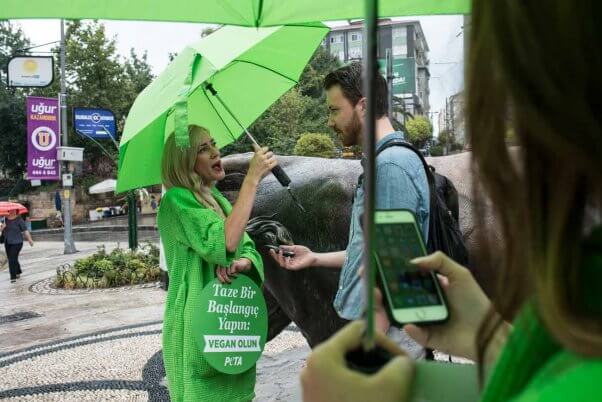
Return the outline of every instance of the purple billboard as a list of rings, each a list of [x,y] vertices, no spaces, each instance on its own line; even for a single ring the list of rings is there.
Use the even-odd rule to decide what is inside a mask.
[[[32,97],[27,97],[27,133],[28,143],[27,170],[28,180],[59,180],[59,164],[57,160],[57,148],[59,145],[59,107],[58,100],[54,98]]]

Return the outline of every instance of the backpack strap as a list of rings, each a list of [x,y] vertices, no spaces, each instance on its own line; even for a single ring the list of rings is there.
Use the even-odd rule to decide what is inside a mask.
[[[429,187],[435,186],[435,181],[434,176],[431,168],[426,161],[424,157],[420,151],[412,145],[406,141],[398,138],[394,138],[385,142],[381,148],[377,150],[376,155],[377,156],[386,149],[395,146],[401,146],[408,149],[412,151],[418,156],[422,163],[425,170]]]
[[[387,140],[376,152],[375,158],[382,152],[387,149],[394,146],[401,146],[411,150],[418,156],[422,163],[426,173],[428,183],[430,188],[434,188],[435,183],[435,179],[433,173],[434,169],[427,163],[424,157],[420,151],[408,142],[404,140],[397,138],[392,138],[394,139]],[[358,178],[357,187],[359,187],[363,184],[363,180],[364,174],[362,173]]]

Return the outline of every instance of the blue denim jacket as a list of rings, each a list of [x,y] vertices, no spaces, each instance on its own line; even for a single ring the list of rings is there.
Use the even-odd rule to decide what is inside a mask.
[[[381,152],[376,159],[376,209],[408,209],[414,211],[425,238],[428,239],[429,211],[429,191],[427,178],[422,162],[414,152],[401,146],[392,146]],[[357,272],[363,261],[363,237],[360,220],[364,210],[364,191],[362,186],[356,189],[351,219],[348,245],[346,251],[346,257],[341,272],[338,291],[334,301],[334,308],[342,318],[352,320],[360,318],[363,312],[365,304],[362,299],[362,291],[361,280]],[[377,152],[389,140],[395,138],[404,139],[402,132],[396,132],[386,136],[377,143],[376,148]]]

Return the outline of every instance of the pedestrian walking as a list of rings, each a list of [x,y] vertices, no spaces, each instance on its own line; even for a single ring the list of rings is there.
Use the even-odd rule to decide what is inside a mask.
[[[33,248],[33,243],[34,244],[30,233],[27,229],[26,223],[24,221],[18,214],[18,210],[14,209],[9,211],[4,223],[0,223],[1,238],[4,244],[9,266],[10,278],[12,284],[20,277],[22,271],[18,260],[19,254],[23,246],[24,237]]]

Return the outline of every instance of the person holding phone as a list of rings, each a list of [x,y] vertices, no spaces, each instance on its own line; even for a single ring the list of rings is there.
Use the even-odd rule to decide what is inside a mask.
[[[23,247],[24,237],[32,248],[34,244],[30,233],[27,229],[27,226],[23,219],[18,215],[18,210],[11,210],[3,223],[0,223],[0,232],[4,240],[4,244],[9,266],[10,278],[10,283],[15,283],[22,273],[22,270],[19,261],[19,255]]]
[[[253,242],[245,231],[259,183],[277,164],[276,156],[266,148],[257,148],[253,157],[234,206],[215,188],[215,183],[225,177],[219,150],[209,132],[202,127],[191,125],[189,129],[190,147],[178,147],[173,132],[165,142],[161,165],[162,181],[167,190],[161,200],[157,219],[169,274],[169,285],[163,325],[163,356],[171,401],[251,401],[254,397],[254,388],[256,376],[255,366],[243,373],[234,375],[220,373],[208,364],[192,335],[192,316],[206,314],[199,307],[201,290],[216,277],[223,283],[229,283],[240,273],[247,275],[259,285],[263,282],[263,262]]]
[[[418,270],[437,270],[449,307],[449,321],[439,325],[406,325],[406,332],[423,345],[476,361],[482,379],[481,402],[556,402],[565,401],[596,402],[601,400],[602,356],[602,229],[602,118],[598,93],[602,93],[602,47],[598,46],[602,33],[602,4],[593,0],[540,2],[533,0],[473,0],[469,57],[467,68],[467,125],[473,157],[476,228],[480,233],[480,252],[475,262],[498,273],[498,288],[489,300],[468,270],[440,253],[412,260]],[[301,376],[305,402],[409,401],[415,381],[416,364],[380,334],[376,342],[397,356],[372,377],[349,370],[344,355],[360,346],[364,324],[356,321],[313,351]],[[512,130],[520,149],[512,150],[506,146],[507,133]],[[492,211],[497,225],[484,225],[486,215]],[[447,389],[444,377],[428,387]]]
[[[424,238],[428,238],[430,206],[429,191],[427,177],[421,160],[413,151],[401,146],[385,147],[388,142],[394,140],[404,140],[404,132],[396,131],[387,115],[388,103],[387,83],[381,74],[377,73],[375,93],[376,103],[376,161],[376,206],[380,209],[410,209],[417,217],[419,226]],[[358,272],[363,260],[363,235],[360,221],[364,211],[364,184],[360,181],[355,191],[350,224],[348,245],[345,251],[325,253],[317,253],[302,245],[280,246],[282,251],[294,253],[289,257],[270,249],[271,256],[283,267],[290,270],[299,270],[314,267],[327,267],[341,270],[338,289],[333,305],[339,316],[344,319],[351,320],[360,318],[365,308],[362,298],[361,279]],[[330,73],[324,78],[324,85],[329,112],[328,124],[336,132],[344,146],[362,145],[363,140],[363,129],[365,120],[366,102],[363,92],[362,66],[360,62],[353,62]],[[398,343],[411,350],[414,357],[423,357],[424,350],[396,327],[390,327],[387,317],[381,315],[378,322],[381,330],[388,333]]]

